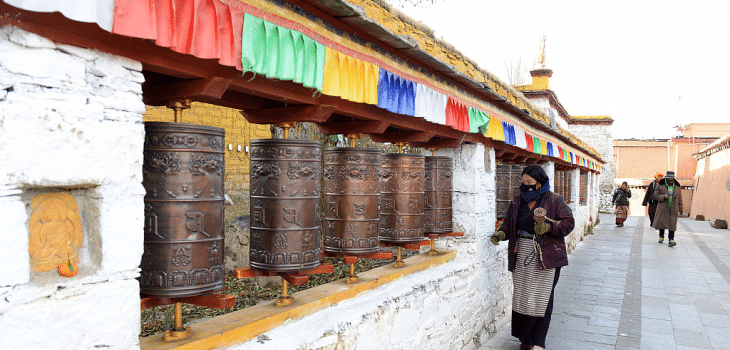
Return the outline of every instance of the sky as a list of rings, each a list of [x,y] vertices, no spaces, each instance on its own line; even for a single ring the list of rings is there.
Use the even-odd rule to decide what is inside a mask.
[[[616,139],[641,138],[668,138],[677,134],[676,127],[681,124],[722,122],[730,123],[730,110],[726,106],[730,96],[730,0],[674,1],[637,0],[629,1],[557,0],[422,0],[419,6],[410,5],[414,0],[388,0],[394,7],[434,30],[435,36],[445,40],[484,69],[508,84],[508,68],[521,62],[527,72],[535,68],[543,35],[545,39],[545,67],[554,71],[549,83],[560,102],[570,115],[609,115],[614,119],[613,132]],[[524,77],[524,84],[529,84],[531,80],[528,72]]]

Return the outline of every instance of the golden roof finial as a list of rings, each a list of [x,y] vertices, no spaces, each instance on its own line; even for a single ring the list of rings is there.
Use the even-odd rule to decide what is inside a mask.
[[[537,63],[542,67],[540,68],[545,68],[546,64],[545,63],[545,50],[546,36],[543,36],[541,40],[541,43],[540,54],[538,58],[538,62]]]

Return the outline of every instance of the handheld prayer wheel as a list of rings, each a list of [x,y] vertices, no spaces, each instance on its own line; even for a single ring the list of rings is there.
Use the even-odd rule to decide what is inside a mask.
[[[292,272],[316,268],[320,263],[320,211],[321,147],[318,141],[283,139],[260,139],[251,141],[250,172],[250,263],[251,267],[276,272]]]
[[[380,187],[381,196],[380,225],[380,241],[393,243],[414,242],[419,242],[423,240],[425,222],[424,221],[424,163],[425,159],[424,155],[401,153],[390,153],[382,155]]]
[[[448,233],[452,232],[452,195],[453,187],[452,183],[453,171],[453,162],[451,158],[442,156],[425,156],[424,207],[425,210],[424,215],[425,219],[424,234]]]
[[[145,199],[144,253],[141,260],[140,292],[146,295],[175,298],[193,296],[223,289],[225,285],[223,216],[224,206],[224,129],[213,127],[181,123],[145,122],[143,185],[146,191]]]
[[[324,187],[325,225],[323,239],[323,243],[325,251],[337,253],[362,254],[374,253],[380,250],[379,231],[380,177],[382,152],[378,149],[341,147],[324,150]]]

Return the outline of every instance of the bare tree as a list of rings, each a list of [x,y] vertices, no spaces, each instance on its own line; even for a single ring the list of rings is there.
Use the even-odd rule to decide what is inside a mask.
[[[510,63],[508,67],[505,63],[505,68],[507,72],[508,83],[512,86],[519,85],[524,85],[526,80],[526,76],[528,72],[527,67],[522,64],[521,56],[516,63]]]

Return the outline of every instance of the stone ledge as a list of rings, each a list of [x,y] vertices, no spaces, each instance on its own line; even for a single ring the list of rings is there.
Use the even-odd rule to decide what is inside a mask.
[[[144,350],[161,349],[206,349],[230,346],[248,341],[291,320],[304,317],[348,299],[354,298],[364,292],[371,290],[405,276],[416,273],[452,260],[456,257],[456,251],[447,251],[435,256],[420,254],[404,260],[407,266],[395,269],[392,264],[358,274],[360,282],[347,285],[343,279],[292,294],[296,301],[292,305],[276,307],[272,301],[192,324],[193,334],[189,339],[173,342],[163,342],[161,334],[140,338],[140,348]]]

